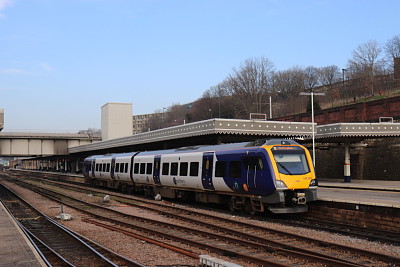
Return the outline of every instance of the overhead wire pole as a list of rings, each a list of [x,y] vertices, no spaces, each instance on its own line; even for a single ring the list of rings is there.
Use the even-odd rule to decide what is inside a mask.
[[[325,95],[325,93],[314,93],[312,90],[310,93],[306,92],[302,92],[298,94],[301,95],[310,95],[311,97],[311,108],[312,130],[312,143],[313,165],[315,168],[315,133],[314,116],[314,95]]]

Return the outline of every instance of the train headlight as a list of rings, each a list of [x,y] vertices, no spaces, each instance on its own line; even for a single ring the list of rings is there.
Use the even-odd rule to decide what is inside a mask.
[[[309,187],[316,187],[318,184],[316,179],[314,179],[310,181]]]
[[[279,189],[287,189],[287,188],[286,184],[282,181],[280,180],[276,180],[276,188]]]

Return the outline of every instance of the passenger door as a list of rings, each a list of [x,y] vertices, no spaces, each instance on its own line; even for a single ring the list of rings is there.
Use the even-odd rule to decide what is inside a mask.
[[[95,167],[96,163],[94,159],[91,163],[91,174],[94,179],[95,177]]]
[[[262,173],[263,165],[260,157],[253,151],[249,151],[247,156],[243,158],[243,161],[246,173],[246,183],[249,189],[256,189],[257,187],[257,180],[261,179]]]
[[[214,190],[213,181],[212,182],[213,167],[213,163],[214,153],[212,152],[206,152],[203,154],[202,173],[202,184],[204,188],[205,189]]]
[[[160,185],[161,185],[160,178],[160,170],[161,156],[159,155],[157,156],[156,157],[155,155],[154,160],[153,175],[154,183]]]
[[[110,174],[112,179],[114,180],[115,178],[115,165],[116,159],[114,156],[111,161],[111,170]]]

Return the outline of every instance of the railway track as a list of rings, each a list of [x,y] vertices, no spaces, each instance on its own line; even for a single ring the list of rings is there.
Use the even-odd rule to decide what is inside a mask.
[[[64,203],[73,206],[80,206],[81,210],[92,215],[98,219],[87,219],[87,221],[115,231],[126,231],[126,229],[134,229],[155,236],[162,236],[167,239],[223,254],[241,258],[246,261],[273,266],[282,266],[296,264],[305,264],[313,262],[323,265],[340,266],[358,266],[362,265],[381,266],[389,266],[400,263],[400,259],[357,249],[337,245],[290,234],[249,224],[226,220],[216,216],[212,217],[183,209],[178,210],[174,207],[166,205],[162,208],[158,207],[150,208],[146,203],[146,209],[161,213],[165,216],[180,220],[179,225],[154,221],[135,216],[131,216],[100,207],[68,197],[68,201],[59,193],[55,193],[45,189],[35,188],[36,191],[58,201],[63,198]],[[120,196],[126,200],[117,199],[133,206],[139,200]],[[100,212],[93,212],[94,208],[103,210]],[[143,209],[143,203],[136,206]],[[191,240],[181,236],[189,235]],[[210,246],[216,243],[220,246]],[[115,219],[118,215],[122,218]],[[79,188],[85,192],[85,188]],[[86,212],[89,208],[92,212]],[[267,264],[266,257],[270,261]],[[108,214],[104,214],[106,209]],[[29,187],[32,185],[24,185]]]
[[[4,185],[0,185],[0,200],[16,220],[23,230],[31,240],[48,265],[53,266],[144,266],[140,264],[125,258],[83,237],[59,224],[55,221],[40,212],[25,201]]]
[[[306,218],[295,217],[291,215],[278,215],[278,217],[272,218],[271,216],[265,219],[265,216],[251,217],[263,221],[273,222],[296,227],[301,227],[328,232],[336,233],[357,238],[359,238],[371,241],[380,242],[400,246],[400,232],[385,231],[380,229],[367,228],[358,226],[329,221],[316,220],[312,218],[304,217]],[[76,190],[82,190],[82,192],[100,192],[114,196],[120,197],[124,194],[113,193],[109,191],[106,191],[93,188],[88,189],[88,185],[77,185],[75,180],[70,186],[71,189]],[[61,184],[58,186],[68,187],[56,174],[47,174],[43,177],[38,173],[34,173],[36,178],[43,179],[55,179]],[[138,201],[149,204],[155,202],[147,201],[144,199],[137,198]],[[130,198],[125,195],[126,199]],[[120,202],[124,202],[122,198]]]

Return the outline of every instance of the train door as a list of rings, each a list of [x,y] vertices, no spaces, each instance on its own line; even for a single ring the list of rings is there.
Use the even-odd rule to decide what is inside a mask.
[[[92,160],[91,163],[91,175],[94,179],[95,177],[95,167],[96,163],[95,160]]]
[[[202,182],[204,189],[214,190],[213,181],[212,183],[213,164],[214,153],[212,152],[206,152],[203,154],[202,173]]]
[[[247,156],[243,158],[243,161],[246,173],[246,182],[248,189],[256,189],[257,187],[257,180],[261,179],[262,174],[263,164],[261,158],[253,151],[248,151],[248,152]]]
[[[160,178],[160,168],[161,156],[159,155],[154,157],[154,164],[153,175],[154,183],[157,184],[161,185]]]
[[[110,174],[112,179],[114,180],[115,178],[115,165],[116,159],[114,156],[111,161],[111,169]]]

